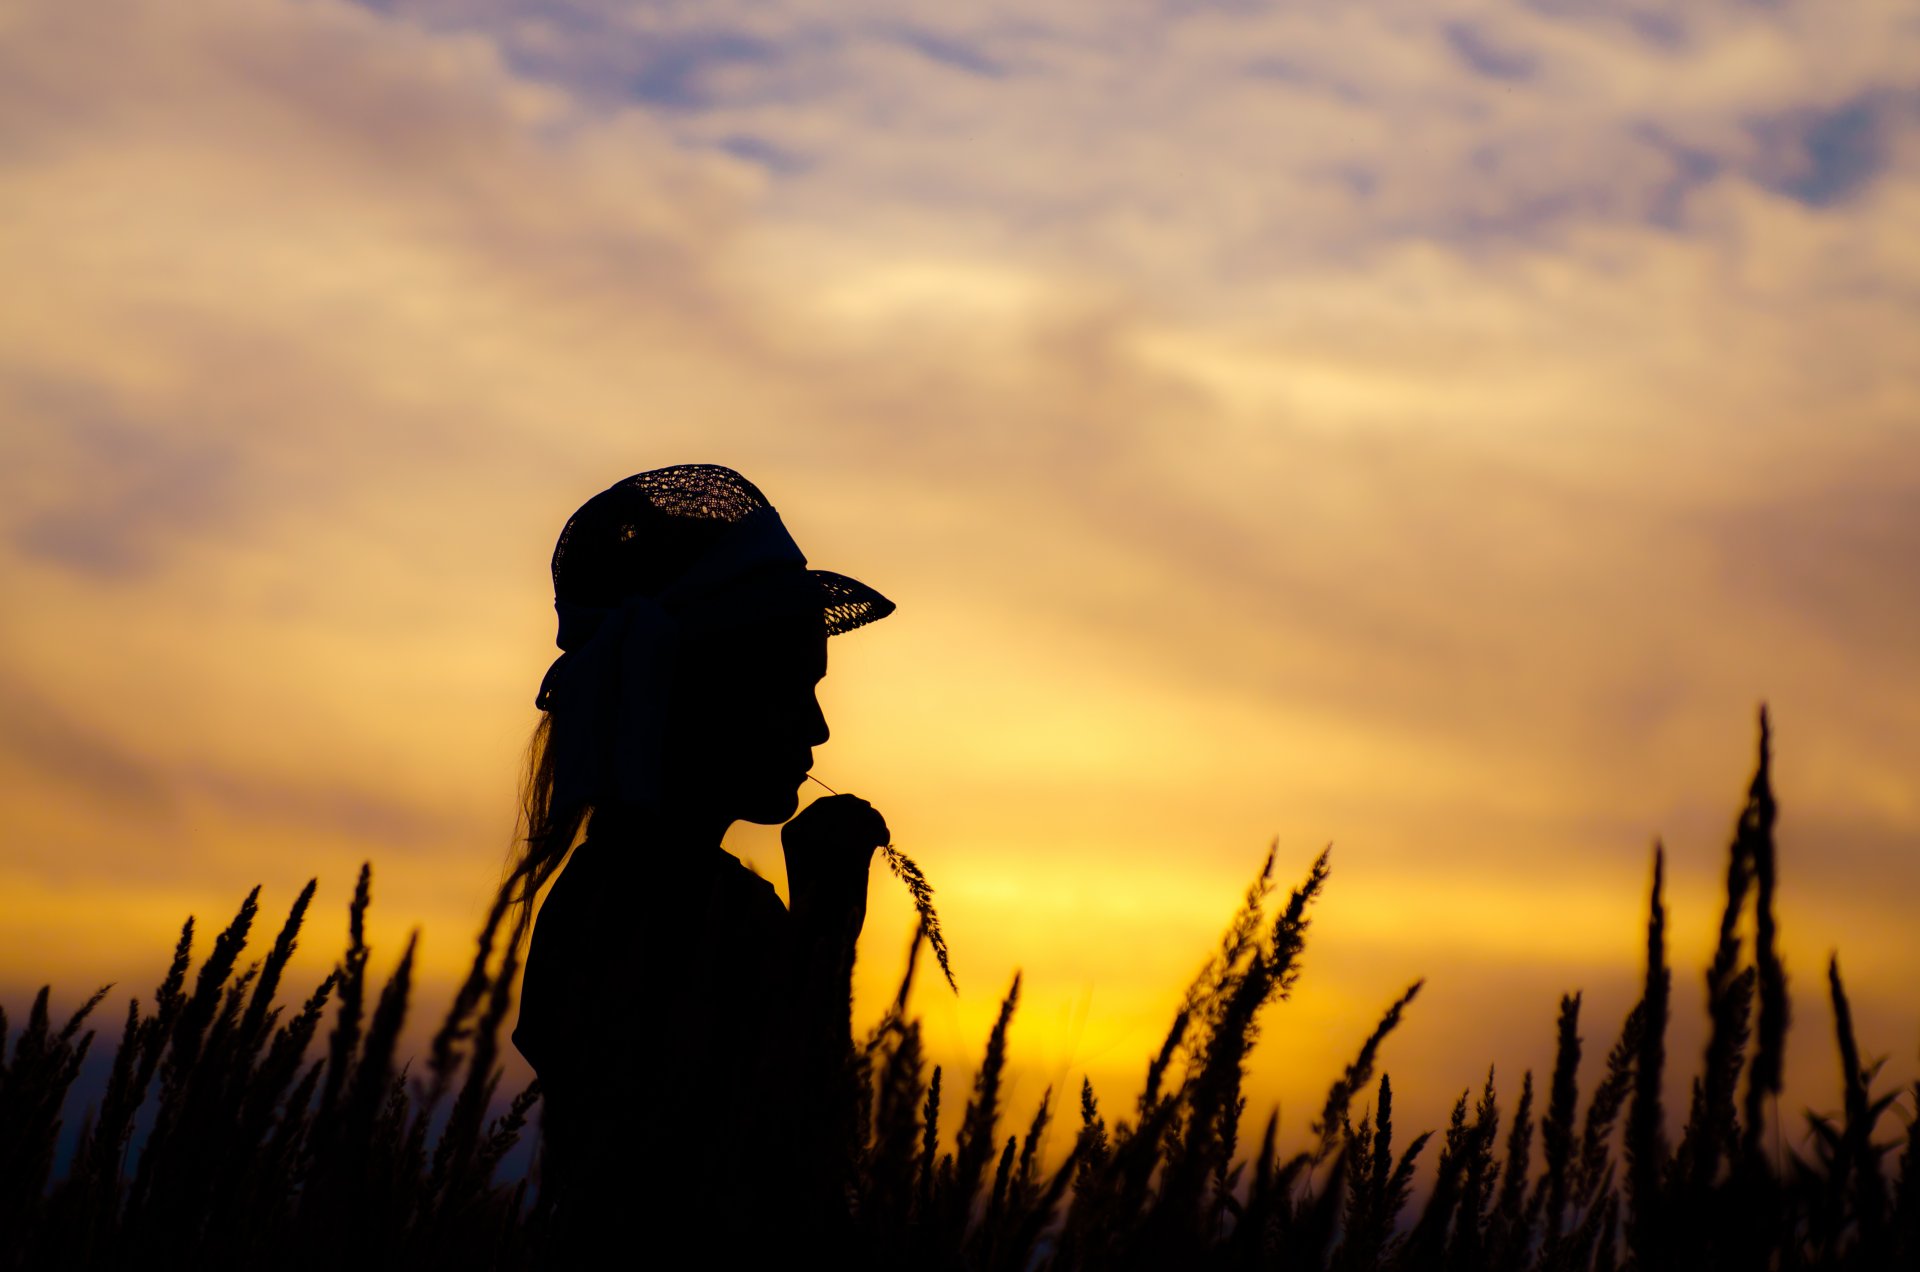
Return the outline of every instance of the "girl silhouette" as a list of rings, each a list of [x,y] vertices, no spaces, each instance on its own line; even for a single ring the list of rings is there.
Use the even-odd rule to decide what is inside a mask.
[[[892,602],[845,576],[810,569],[765,496],[735,471],[689,464],[640,473],[589,499],[563,528],[551,563],[561,652],[539,690],[525,801],[526,835],[503,890],[526,922],[538,890],[554,879],[531,935],[514,1043],[537,1071],[544,1091],[542,1187],[560,1263],[657,1252],[666,1240],[693,1233],[706,1263],[722,1251],[757,1260],[759,1251],[831,1250],[844,1219],[845,1172],[857,1108],[850,1036],[850,978],[872,851],[890,839],[883,818],[863,800],[841,794],[816,801],[796,817],[797,793],[828,730],[814,691],[825,672],[827,639],[890,614]],[[791,906],[720,845],[734,820],[783,826]]]

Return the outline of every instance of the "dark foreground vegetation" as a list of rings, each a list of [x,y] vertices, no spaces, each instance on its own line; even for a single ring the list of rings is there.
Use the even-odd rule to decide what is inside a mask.
[[[1764,714],[1758,765],[1732,841],[1720,938],[1706,977],[1710,1030],[1682,1123],[1661,1106],[1672,973],[1666,963],[1662,857],[1656,848],[1642,993],[1583,1086],[1581,996],[1561,999],[1553,1073],[1500,1096],[1491,1080],[1461,1097],[1445,1130],[1406,1137],[1393,1122],[1391,1081],[1375,1072],[1378,1050],[1420,988],[1395,1001],[1325,1097],[1308,1150],[1280,1157],[1271,1115],[1257,1144],[1241,1144],[1242,1080],[1264,1009],[1292,987],[1327,858],[1270,914],[1272,854],[1184,1003],[1124,1117],[1109,1117],[1087,1084],[1064,1114],[1050,1092],[1030,1124],[1009,1133],[1001,1124],[1000,1084],[1019,982],[1007,994],[949,1152],[943,1150],[942,1072],[924,1061],[919,1023],[906,1013],[913,959],[897,999],[857,1055],[868,1109],[846,1165],[854,1266],[929,1268],[1697,1269],[1920,1268],[1920,1119],[1873,1086],[1879,1065],[1862,1060],[1837,962],[1824,977],[1844,1077],[1840,1113],[1772,1125],[1791,1013],[1774,927],[1774,805]],[[0,1067],[0,1262],[9,1267],[517,1267],[537,1263],[543,1227],[536,1182],[494,1179],[538,1096],[529,1088],[498,1109],[499,1049],[517,957],[496,913],[481,936],[472,968],[417,1074],[394,1055],[409,992],[412,947],[377,994],[366,981],[364,869],[350,911],[350,943],[333,973],[295,1008],[274,1003],[314,886],[303,891],[265,958],[241,967],[256,904],[250,895],[189,982],[191,920],[150,1008],[130,1002],[109,1085],[84,1118],[70,1169],[49,1181],[65,1097],[94,1035],[81,1031],[105,990],[56,1028],[43,990]],[[1047,1170],[1039,1146],[1056,1115],[1078,1124],[1066,1163]],[[653,1234],[648,1241],[698,1242],[698,1234]]]

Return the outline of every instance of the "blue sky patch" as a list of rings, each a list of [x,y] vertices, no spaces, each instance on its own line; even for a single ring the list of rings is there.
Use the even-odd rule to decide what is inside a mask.
[[[1761,121],[1751,126],[1754,134],[1771,154],[1763,157],[1756,179],[1768,189],[1816,209],[1840,205],[1859,194],[1876,179],[1889,163],[1883,116],[1887,104],[1876,94],[1868,93],[1828,110],[1809,110]]]
[[[651,105],[672,109],[695,109],[714,104],[718,97],[708,82],[708,72],[730,65],[768,65],[780,60],[780,49],[766,41],[732,32],[716,31],[664,38],[648,48],[642,66],[628,81],[629,96]]]

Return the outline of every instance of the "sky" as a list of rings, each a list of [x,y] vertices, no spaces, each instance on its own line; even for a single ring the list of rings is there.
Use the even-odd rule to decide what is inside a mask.
[[[338,950],[355,870],[374,863],[374,971],[422,928],[421,1030],[459,973],[509,847],[534,691],[554,649],[548,554],[569,512],[622,475],[676,462],[727,463],[765,490],[815,565],[863,578],[899,603],[887,621],[833,642],[819,776],[874,803],[934,884],[961,991],[917,994],[935,1058],[964,1073],[1016,968],[1015,1111],[1085,1075],[1123,1110],[1166,1024],[1271,843],[1285,887],[1331,842],[1333,870],[1293,1000],[1274,1009],[1253,1060],[1250,1101],[1296,1133],[1382,1010],[1417,976],[1428,984],[1384,1054],[1407,1124],[1437,1125],[1460,1089],[1548,1063],[1558,995],[1584,987],[1591,1066],[1634,996],[1653,841],[1668,845],[1680,1055],[1698,1054],[1700,980],[1763,699],[1776,723],[1783,931],[1796,1008],[1788,1107],[1839,1103],[1820,971],[1838,949],[1867,1050],[1911,1077],[1920,1043],[1911,899],[1920,875],[1920,7],[1910,2],[1480,3],[707,3],[0,0],[0,891],[0,1004],[53,981],[57,1009],[107,980],[149,994],[183,917],[221,923],[256,882],[269,917],[315,875],[321,890],[297,967],[316,981]],[[876,873],[857,983],[859,1020],[873,1019],[898,973],[912,916],[904,891]],[[740,826],[727,846],[785,887],[776,831]]]

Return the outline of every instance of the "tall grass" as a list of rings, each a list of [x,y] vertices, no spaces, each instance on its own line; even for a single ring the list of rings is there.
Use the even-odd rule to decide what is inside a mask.
[[[395,1054],[410,994],[414,947],[411,939],[369,1012],[364,918],[370,902],[371,872],[363,866],[350,908],[348,948],[334,969],[293,1009],[274,1000],[315,890],[312,881],[301,891],[264,960],[239,966],[257,911],[257,888],[216,938],[188,988],[196,924],[188,919],[149,1008],[132,998],[104,1093],[85,1113],[70,1167],[50,1188],[48,1177],[64,1103],[94,1036],[81,1028],[109,992],[102,988],[55,1030],[43,988],[0,1073],[0,1263],[9,1268],[230,1267],[346,1267],[459,1260],[474,1267],[524,1265],[539,1234],[525,1204],[526,1183],[495,1184],[495,1167],[521,1134],[538,1091],[523,1091],[490,1120],[486,1111],[502,1072],[494,1063],[513,967],[492,957],[501,914],[490,916],[466,982],[435,1037],[426,1082],[411,1081]],[[322,1049],[315,1045],[329,1005],[335,1021]],[[438,1117],[456,1085],[452,1109]]]
[[[846,1161],[818,1164],[851,1182],[832,1231],[846,1235],[845,1266],[978,1269],[1291,1268],[1588,1272],[1616,1268],[1873,1268],[1920,1267],[1920,1088],[1877,1091],[1878,1065],[1863,1061],[1837,957],[1825,976],[1843,1077],[1838,1115],[1806,1114],[1804,1136],[1768,1122],[1782,1085],[1789,1004],[1775,921],[1771,737],[1763,711],[1757,767],[1732,840],[1718,940],[1705,975],[1709,1032],[1676,1139],[1665,1106],[1671,997],[1663,850],[1655,846],[1641,990],[1589,1084],[1583,1085],[1582,995],[1559,1000],[1552,1073],[1538,1087],[1528,1072],[1505,1104],[1493,1073],[1461,1095],[1445,1128],[1404,1137],[1380,1053],[1422,987],[1418,980],[1392,1003],[1329,1088],[1306,1148],[1282,1157],[1271,1115],[1257,1144],[1243,1146],[1244,1079],[1265,1011],[1289,996],[1330,860],[1324,852],[1276,906],[1271,852],[1187,994],[1124,1116],[1112,1119],[1087,1081],[1067,1109],[1050,1090],[1025,1126],[1006,1127],[1002,1086],[1021,981],[1009,987],[948,1149],[943,1071],[929,1065],[909,1003],[922,940],[887,1011],[849,1058],[860,1103]],[[377,991],[369,983],[364,928],[371,878],[363,868],[349,911],[348,946],[331,974],[294,1006],[276,1000],[314,889],[303,890],[263,960],[240,966],[257,908],[251,893],[189,980],[195,933],[190,919],[149,1007],[132,1000],[104,1094],[86,1111],[71,1169],[50,1182],[53,1148],[105,989],[55,1027],[43,989],[0,1066],[0,1256],[7,1267],[447,1265],[518,1268],[538,1262],[543,1234],[537,1180],[497,1181],[499,1161],[525,1131],[538,1091],[520,1091],[497,1114],[498,1050],[520,941],[496,909],[417,1078],[395,1054],[411,986],[412,944]],[[1078,1112],[1068,1156],[1049,1170],[1039,1150],[1050,1124]],[[1889,1114],[1904,1103],[1905,1132],[1888,1134]]]

